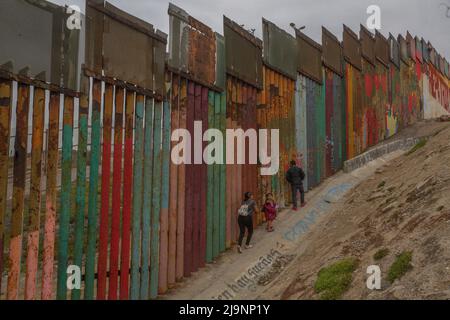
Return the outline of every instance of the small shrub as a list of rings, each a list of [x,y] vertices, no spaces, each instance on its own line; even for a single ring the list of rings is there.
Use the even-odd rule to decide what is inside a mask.
[[[377,261],[383,259],[385,257],[389,254],[389,249],[385,248],[383,248],[379,250],[374,254],[373,259]]]
[[[385,181],[381,181],[383,182],[380,182],[378,186],[377,187],[377,188],[381,188],[385,186],[386,182]]]
[[[397,257],[389,269],[388,274],[388,278],[389,282],[393,283],[396,279],[399,279],[410,270],[412,269],[411,261],[412,259],[412,252],[407,251],[409,252],[403,252],[399,255]]]
[[[352,258],[348,258],[337,262],[327,267],[323,268],[319,271],[317,279],[314,286],[316,292],[320,294],[320,298],[323,300],[335,300],[340,298],[344,292],[348,290],[349,287],[352,280],[352,275],[358,264],[356,259]]]
[[[426,145],[427,141],[426,139],[421,139],[415,146],[406,153],[406,155],[411,155],[413,153]]]

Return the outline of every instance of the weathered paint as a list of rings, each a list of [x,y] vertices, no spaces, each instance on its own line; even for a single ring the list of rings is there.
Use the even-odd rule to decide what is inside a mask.
[[[95,277],[95,265],[97,248],[98,222],[98,193],[99,171],[101,144],[101,122],[100,117],[102,98],[102,83],[98,80],[94,79],[92,89],[92,100],[91,137],[91,146],[90,169],[89,185],[88,206],[87,246],[86,251],[85,274],[85,279],[84,298],[88,300],[94,299]]]
[[[140,299],[145,300],[149,298],[149,287],[150,275],[149,271],[150,263],[150,243],[152,216],[152,212],[153,210],[151,202],[152,198],[153,156],[153,140],[154,130],[153,132],[154,121],[153,117],[154,111],[154,99],[147,98],[145,103],[144,138],[144,147],[143,192],[142,218],[141,247],[141,264]]]
[[[33,116],[32,121],[33,125],[32,132],[31,171],[30,191],[29,200],[29,214],[27,241],[26,266],[25,291],[24,296],[25,300],[35,300],[37,295],[36,288],[38,269],[39,236],[40,224],[41,187],[42,151],[43,147],[44,127],[45,101],[45,89],[35,87],[33,98]]]
[[[131,262],[130,299],[135,300],[139,299],[140,293],[140,262],[141,228],[141,219],[143,199],[143,175],[144,153],[144,129],[143,125],[144,115],[144,102],[145,97],[139,94],[136,98],[135,121],[134,161],[133,172],[133,201],[132,224],[131,257]]]
[[[179,172],[180,168],[169,159],[170,163],[170,179],[169,202],[169,216],[168,245],[168,265],[167,276],[168,286],[175,284],[176,280],[177,250],[177,240],[178,218],[177,210],[179,205],[179,202],[185,199],[179,199],[181,192],[179,192]],[[171,126],[172,130],[180,127],[180,100],[179,102],[180,94],[180,77],[176,75],[172,75],[171,104]],[[177,144],[171,141],[170,150]]]
[[[303,169],[307,174],[308,170],[308,152],[307,135],[307,131],[306,104],[306,79],[304,76],[298,75],[296,83],[295,102],[295,143],[297,150],[296,159],[297,165]],[[303,188],[308,191],[308,175],[305,175],[305,179],[303,181]]]
[[[72,165],[72,150],[74,98],[69,96],[64,96],[63,130],[62,159],[61,165],[62,169],[60,201],[59,231],[58,244],[58,270],[57,293],[57,300],[67,299],[67,288],[66,283],[67,277],[68,257],[69,235],[71,204],[71,193],[72,185],[71,181]]]
[[[7,298],[10,300],[18,299],[21,256],[22,238],[22,227],[24,206],[25,184],[27,149],[27,143],[29,98],[30,92],[29,86],[20,83],[18,84],[17,113],[17,122],[16,127],[21,132],[16,136],[15,147],[15,152],[16,160],[14,164],[13,203],[11,220],[10,243],[9,249],[7,293]],[[0,271],[3,275],[4,229],[4,221],[7,201],[9,148],[10,121],[12,105],[12,82],[4,79],[0,79],[0,187]]]
[[[133,119],[135,108],[135,92],[127,90],[126,95],[125,128],[124,144],[123,183],[123,200],[122,223],[121,245],[120,254],[121,252],[120,262],[120,293],[119,298],[122,300],[128,299],[129,295],[129,286],[130,254],[130,243],[131,221],[132,199],[133,159]]]
[[[162,140],[163,102],[156,102],[154,112],[153,151],[152,201],[151,230],[150,263],[150,298],[156,298],[158,293],[159,265],[160,226],[161,202],[161,184],[162,170],[161,166],[162,156],[161,148]]]
[[[73,265],[82,266],[84,241],[86,196],[86,178],[87,156],[88,115],[89,111],[88,90],[85,90],[80,99],[79,108],[78,133],[77,166],[76,198],[75,201],[75,236],[73,242],[74,247],[73,252]],[[75,289],[71,291],[71,296],[73,300],[79,300],[81,295],[81,289]]]
[[[165,293],[168,289],[168,273],[169,251],[169,201],[170,179],[170,165],[171,161],[170,156],[171,135],[170,131],[171,127],[171,106],[170,102],[171,90],[171,83],[169,74],[167,75],[166,90],[166,99],[163,105],[162,150],[162,154],[161,159],[162,163],[161,170],[162,171],[161,178],[161,213],[160,252],[159,286],[159,293]]]
[[[46,191],[46,208],[44,228],[43,255],[42,278],[42,291],[41,300],[50,300],[54,295],[53,284],[54,262],[56,223],[57,197],[58,156],[59,124],[60,94],[57,92],[50,92],[49,113],[48,147],[47,164]],[[27,130],[20,129],[17,125],[17,133],[22,132],[27,132]],[[23,149],[21,152],[25,152]]]
[[[109,277],[108,300],[117,300],[119,261],[120,231],[121,223],[122,182],[123,176],[122,178],[123,134],[123,128],[125,93],[124,88],[116,86],[115,91],[115,104],[114,127],[114,143],[113,166],[112,198],[111,235],[109,257]]]
[[[216,164],[212,165],[209,165],[207,169],[207,213],[206,236],[206,262],[211,263],[213,260],[214,234],[218,234],[218,229],[219,225],[214,223],[215,205],[218,201],[216,199],[215,195],[218,195],[214,191],[216,177],[215,174]],[[208,97],[208,122],[211,127],[215,128],[215,96],[214,92],[210,91]],[[215,232],[213,231],[215,226]],[[218,247],[218,244],[215,245]]]
[[[176,280],[178,281],[182,279],[184,275],[184,267],[185,241],[186,235],[185,237],[186,224],[185,211],[187,207],[186,194],[186,187],[185,187],[187,175],[187,167],[185,164],[181,164],[178,169],[178,201],[177,210],[177,236],[176,259]],[[180,82],[179,105],[179,128],[187,129],[187,112],[188,104],[187,81],[181,77]]]
[[[99,240],[97,272],[97,299],[104,300],[106,296],[106,286],[107,264],[108,251],[109,233],[109,216],[110,200],[109,193],[111,166],[111,142],[112,120],[113,96],[113,86],[109,84],[105,84],[105,96],[103,118],[103,144],[102,151],[101,198],[101,205],[99,223]]]

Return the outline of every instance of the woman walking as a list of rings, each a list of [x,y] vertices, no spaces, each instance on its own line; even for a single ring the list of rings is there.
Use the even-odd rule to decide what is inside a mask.
[[[238,252],[242,254],[242,243],[245,233],[246,228],[247,230],[247,235],[245,248],[248,249],[253,247],[249,244],[253,233],[253,214],[256,210],[256,203],[251,192],[246,192],[244,195],[244,200],[238,212],[239,216],[238,221],[240,232],[238,244]]]

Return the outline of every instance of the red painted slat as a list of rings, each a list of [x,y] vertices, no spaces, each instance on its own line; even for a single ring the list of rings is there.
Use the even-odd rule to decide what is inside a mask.
[[[126,97],[126,107],[125,130],[124,164],[123,201],[122,228],[121,255],[120,280],[120,300],[128,299],[130,262],[130,243],[131,221],[132,182],[133,168],[133,123],[135,100],[135,94],[132,92],[127,92]]]
[[[109,278],[108,299],[113,300],[117,299],[118,279],[119,254],[120,234],[120,215],[121,211],[122,177],[123,133],[123,119],[124,97],[124,89],[116,87],[115,98],[114,144],[113,167],[112,207],[111,228],[110,254],[109,267]]]
[[[106,83],[105,90],[105,96],[103,122],[103,139],[102,162],[101,204],[99,246],[98,269],[97,292],[97,299],[104,300],[106,296],[107,257],[108,255],[109,229],[109,213],[110,199],[109,195],[111,166],[111,141],[112,119],[113,93],[113,86]]]

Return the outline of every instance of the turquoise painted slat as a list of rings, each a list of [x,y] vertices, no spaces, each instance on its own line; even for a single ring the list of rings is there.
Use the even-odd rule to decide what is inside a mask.
[[[60,196],[59,232],[58,247],[58,258],[57,291],[57,300],[63,300],[67,299],[67,286],[66,282],[67,278],[68,254],[69,225],[71,205],[71,182],[73,134],[73,111],[74,97],[65,96],[64,101],[63,132],[62,155],[61,191]]]
[[[308,161],[307,144],[307,126],[306,103],[306,86],[305,77],[299,75],[296,84],[297,88],[296,97],[295,109],[296,125],[296,145],[298,156],[297,156],[299,164],[301,165],[305,172],[307,172]],[[304,189],[308,191],[308,175],[305,176],[304,183]]]
[[[99,171],[101,143],[101,126],[100,119],[102,82],[94,79],[92,93],[93,101],[92,99],[91,142],[91,148],[90,171],[88,205],[88,235],[86,255],[85,277],[85,285],[84,298],[90,300],[94,299],[95,269],[95,265],[97,238],[97,225],[98,209],[97,205],[99,200],[98,193]]]
[[[79,111],[78,134],[77,166],[77,180],[75,205],[76,203],[75,220],[74,255],[73,264],[81,268],[82,264],[84,241],[84,229],[86,200],[86,177],[87,155],[88,114],[89,110],[88,92],[89,92],[87,87],[84,91],[88,93],[82,95],[80,99]],[[72,300],[79,300],[81,295],[81,289],[75,289],[71,291],[71,296]]]
[[[144,179],[143,196],[142,219],[142,234],[141,257],[141,270],[140,293],[140,298],[144,300],[149,298],[149,267],[150,263],[149,259],[150,247],[150,242],[152,203],[152,187],[153,165],[153,120],[154,100],[147,97],[145,108],[145,127],[144,150]]]
[[[161,135],[162,125],[162,116],[163,102],[155,102],[154,119],[154,130],[153,139],[154,143],[153,154],[153,183],[152,206],[151,233],[150,260],[151,258],[150,269],[150,298],[155,299],[158,293],[159,267],[159,247],[161,198],[161,143],[162,139]]]
[[[169,215],[169,201],[170,179],[170,157],[171,135],[171,106],[170,101],[164,101],[163,108],[163,124],[162,151],[162,168],[161,166],[162,174],[161,199],[161,214]],[[166,268],[165,272],[167,275],[167,261],[164,267]],[[168,222],[169,218],[168,216],[166,220]],[[170,93],[166,96],[170,97]]]
[[[206,247],[206,262],[210,263],[213,259],[213,219],[215,207],[214,204],[214,187],[215,183],[214,176],[214,165],[208,165],[207,168],[207,221],[206,240],[207,238]],[[213,91],[209,91],[208,96],[208,120],[209,128],[216,128],[214,120],[215,110],[214,105],[215,99],[215,94]]]
[[[132,233],[131,273],[131,282],[130,299],[135,300],[139,299],[139,289],[140,279],[139,275],[140,259],[140,240],[142,203],[143,181],[144,146],[144,130],[143,126],[144,110],[144,96],[138,96],[137,98],[135,114],[135,140],[134,144],[135,148],[134,161],[133,186],[133,200]]]
[[[220,211],[219,215],[220,225],[219,235],[220,251],[225,251],[226,247],[226,205],[225,201],[226,193],[226,168],[225,164],[217,166],[219,167],[219,172],[220,186],[219,190],[220,200]],[[223,136],[225,136],[226,124],[226,92],[220,94],[220,109],[219,118],[220,128],[222,132]],[[226,159],[226,151],[224,147],[223,159]]]

